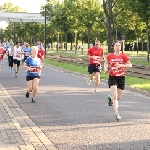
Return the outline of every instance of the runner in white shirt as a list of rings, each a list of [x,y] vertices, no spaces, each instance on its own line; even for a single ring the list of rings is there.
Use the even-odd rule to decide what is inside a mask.
[[[16,42],[16,46],[14,47],[13,56],[14,67],[15,73],[16,78],[18,75],[19,68],[21,59],[21,54],[23,54],[22,49],[20,45],[20,42]]]

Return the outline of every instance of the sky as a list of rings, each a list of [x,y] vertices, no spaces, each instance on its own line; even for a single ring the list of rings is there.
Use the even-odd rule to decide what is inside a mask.
[[[5,3],[9,2],[13,4],[15,6],[20,6],[21,9],[26,10],[27,10],[28,13],[39,13],[40,11],[40,9],[41,5],[46,4],[46,0],[0,0],[0,6],[4,4]],[[2,21],[1,23],[0,21],[0,28],[6,28],[7,25],[6,22]]]
[[[26,10],[27,10],[28,13],[36,13],[40,12],[40,9],[41,5],[46,4],[46,0],[0,0],[0,5],[4,5],[2,4],[9,2],[14,4],[14,6],[20,6],[21,9]]]

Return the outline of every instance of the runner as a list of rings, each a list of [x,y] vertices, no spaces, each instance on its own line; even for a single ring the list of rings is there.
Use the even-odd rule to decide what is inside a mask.
[[[111,90],[112,97],[110,96],[108,96],[108,105],[111,106],[113,105],[113,107],[115,114],[116,118],[118,121],[121,120],[121,117],[118,112],[118,101],[122,96],[123,90],[124,92],[125,82],[125,72],[124,68],[127,67],[132,67],[132,63],[131,65],[130,60],[127,55],[121,52],[121,43],[117,41],[115,42],[114,43],[114,53],[109,53],[106,58],[104,65],[104,72],[109,72],[109,75],[108,84]],[[108,64],[110,69],[108,71]]]
[[[40,45],[36,45],[38,46],[38,52],[37,57],[40,58],[42,64],[43,66],[44,60],[44,55],[45,53],[43,49],[42,50]],[[40,69],[39,76],[41,76],[41,71]],[[40,77],[39,80],[40,82]]]
[[[43,64],[44,60],[44,57],[45,53],[43,49],[42,49],[40,45],[36,45],[38,46],[38,52],[37,57],[40,58],[40,59]]]
[[[24,61],[30,56],[31,52],[31,48],[30,48],[28,43],[25,43],[25,46],[23,47],[24,55]]]
[[[12,73],[13,63],[13,52],[14,48],[13,45],[9,47],[7,51],[8,58],[9,68],[9,73]]]
[[[0,69],[1,71],[1,67],[3,63],[3,61],[4,49],[1,44],[0,42]]]
[[[41,61],[37,56],[38,52],[38,48],[37,46],[33,46],[32,49],[31,56],[30,56],[25,60],[24,64],[24,68],[28,69],[27,70],[27,73],[26,78],[28,90],[27,89],[26,97],[29,98],[29,95],[31,91],[32,93],[32,103],[35,103],[35,98],[37,91],[39,81],[39,77],[40,79],[39,73],[42,67],[41,62]]]
[[[100,63],[103,59],[103,50],[100,46],[100,42],[99,40],[95,40],[95,46],[92,47],[87,51],[86,56],[90,59],[90,63],[88,67],[88,71],[90,76],[89,77],[88,81],[87,82],[88,86],[90,84],[94,77],[95,75],[95,88],[94,93],[98,93],[97,89],[100,82],[100,77],[101,65]]]
[[[16,46],[14,47],[13,56],[14,67],[15,73],[16,78],[18,75],[19,69],[21,58],[21,54],[24,54],[24,52],[22,52],[22,49],[20,45],[20,42],[16,42]]]

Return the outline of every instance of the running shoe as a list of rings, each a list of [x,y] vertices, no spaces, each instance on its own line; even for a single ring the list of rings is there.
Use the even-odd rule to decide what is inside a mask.
[[[108,99],[108,104],[109,106],[113,106],[112,98],[109,94]]]
[[[30,94],[27,90],[26,97],[29,98],[29,94]]]
[[[121,116],[118,114],[114,115],[116,116],[116,120],[119,121],[121,120]]]
[[[15,76],[16,77],[18,77],[18,73],[16,71]]]
[[[100,93],[96,90],[94,90],[94,93]]]
[[[32,103],[35,103],[35,99],[33,97],[32,99]]]

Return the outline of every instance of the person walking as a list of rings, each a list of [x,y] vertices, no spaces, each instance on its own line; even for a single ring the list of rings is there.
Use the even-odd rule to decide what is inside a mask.
[[[37,91],[40,75],[39,77],[40,71],[42,68],[41,62],[40,58],[37,57],[38,52],[38,48],[37,46],[33,46],[32,48],[31,55],[32,56],[30,56],[25,60],[24,64],[24,68],[27,69],[26,78],[27,83],[27,87],[28,89],[26,93],[26,97],[29,98],[29,95],[31,91],[32,93],[32,103],[35,103],[35,97],[37,93]]]
[[[112,97],[109,94],[108,99],[108,105],[113,107],[117,121],[121,120],[121,116],[119,115],[118,108],[118,101],[122,96],[125,86],[125,67],[132,67],[132,63],[131,65],[129,57],[125,54],[121,52],[121,43],[119,41],[115,41],[114,44],[113,49],[114,47],[114,51],[113,53],[109,53],[106,57],[104,64],[104,70],[105,74],[107,71],[109,74],[108,84],[111,91]]]
[[[100,46],[100,42],[99,40],[95,40],[95,46],[94,46],[87,50],[89,51],[86,52],[86,56],[89,58],[90,62],[89,66],[88,67],[89,77],[87,83],[89,85],[93,79],[95,75],[95,88],[94,93],[98,93],[98,90],[97,89],[100,82],[100,78],[101,66],[101,61],[102,61],[104,56],[102,55],[104,55],[103,50]]]

